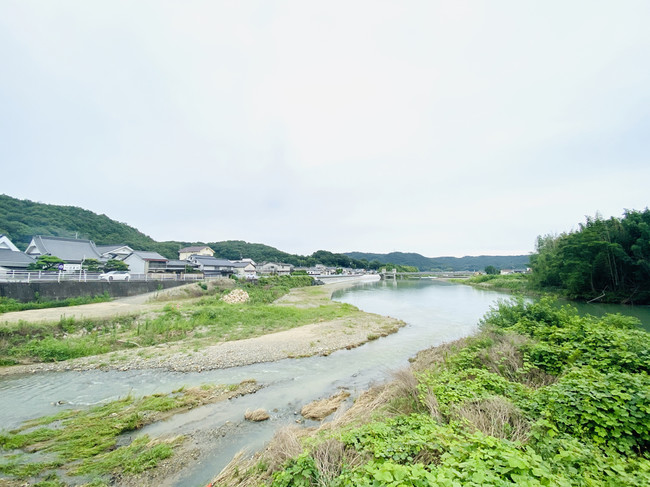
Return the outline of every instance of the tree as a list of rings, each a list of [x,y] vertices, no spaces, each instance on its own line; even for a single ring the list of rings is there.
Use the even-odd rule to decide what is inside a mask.
[[[487,265],[484,270],[486,274],[491,275],[496,275],[500,274],[500,269],[499,269],[496,267],[491,265]]]
[[[63,260],[55,256],[47,255],[42,255],[37,258],[36,262],[30,263],[27,270],[52,270],[65,263]]]
[[[115,271],[127,271],[129,270],[129,266],[124,262],[119,260],[113,259],[109,259],[104,266],[104,272]]]
[[[96,272],[100,270],[100,262],[96,259],[87,259],[83,261],[83,268],[88,271],[92,272]]]

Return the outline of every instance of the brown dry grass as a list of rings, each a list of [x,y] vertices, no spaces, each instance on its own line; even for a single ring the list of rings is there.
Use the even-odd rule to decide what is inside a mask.
[[[213,481],[213,485],[233,486],[244,487],[257,486],[266,481],[271,479],[272,473],[280,468],[289,459],[299,455],[303,449],[300,438],[308,434],[310,430],[294,427],[279,429],[264,451],[251,457],[246,457],[245,452],[239,452],[233,459],[219,474]]]
[[[464,420],[467,425],[474,431],[478,430],[487,435],[499,438],[522,442],[527,440],[530,427],[529,423],[525,419],[519,409],[506,399],[502,397],[494,397],[467,403],[456,409],[453,415],[458,419]]]
[[[269,413],[264,409],[260,409],[252,410],[246,410],[244,417],[247,421],[258,422],[268,420],[270,417]]]
[[[461,348],[467,346],[469,339],[467,338],[461,338],[461,339],[448,343],[447,343],[418,352],[415,357],[411,360],[411,366],[415,372],[421,372],[425,370],[434,369],[447,361],[447,358]]]
[[[350,393],[346,391],[342,391],[337,394],[328,398],[312,402],[313,403],[308,404],[301,409],[301,415],[307,419],[318,420],[322,420],[336,411],[340,406],[350,395]]]

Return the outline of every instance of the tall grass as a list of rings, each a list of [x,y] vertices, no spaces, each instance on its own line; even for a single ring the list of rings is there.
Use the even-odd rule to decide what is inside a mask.
[[[83,296],[58,300],[53,300],[43,301],[38,298],[34,301],[27,302],[23,303],[11,298],[4,297],[0,297],[0,314],[8,312],[20,311],[38,309],[74,306],[109,301],[113,298],[106,292],[101,295],[91,296]]]

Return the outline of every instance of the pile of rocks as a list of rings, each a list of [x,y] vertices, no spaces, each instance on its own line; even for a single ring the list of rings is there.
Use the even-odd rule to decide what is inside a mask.
[[[221,298],[221,300],[227,303],[231,304],[244,303],[249,300],[249,296],[247,292],[241,289],[235,289],[229,293]]]

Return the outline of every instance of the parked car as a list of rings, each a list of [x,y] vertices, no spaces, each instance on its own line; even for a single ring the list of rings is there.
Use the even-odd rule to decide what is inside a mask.
[[[99,279],[110,281],[116,280],[120,280],[129,281],[130,279],[130,273],[126,271],[109,271],[99,275]]]

